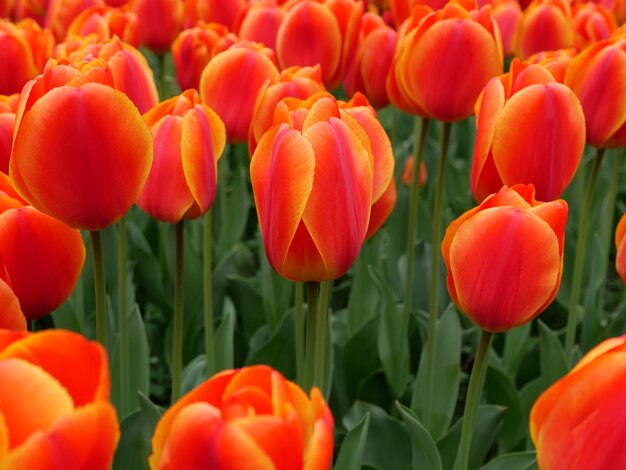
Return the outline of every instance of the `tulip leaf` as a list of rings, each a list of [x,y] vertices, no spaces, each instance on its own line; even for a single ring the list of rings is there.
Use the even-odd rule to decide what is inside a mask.
[[[527,349],[529,342],[531,327],[531,322],[529,322],[510,330],[505,335],[505,343],[503,355],[503,359],[507,369],[510,374],[513,374],[517,371],[522,358]]]
[[[368,267],[374,264],[378,255],[377,246],[367,241],[353,266],[353,278],[348,303],[348,328],[351,335],[355,333],[372,318],[378,314],[377,303],[380,296],[377,290],[371,288],[371,277],[368,271]]]
[[[565,354],[560,341],[554,332],[549,329],[541,320],[538,321],[540,336],[540,355],[541,375],[547,384],[552,384],[565,375],[569,370]]]
[[[111,399],[122,418],[138,408],[139,404],[136,397],[139,391],[147,395],[150,388],[150,353],[148,340],[144,322],[136,303],[128,315],[128,335],[130,339],[128,349],[128,382],[126,395],[129,399],[126,407],[122,410],[121,369],[120,364],[122,360],[119,341],[119,335],[115,342],[111,363]]]
[[[389,288],[379,275],[369,266],[369,273],[381,296],[383,305],[381,309],[381,320],[379,324],[378,341],[378,351],[388,383],[394,397],[399,397],[405,388],[407,383],[409,372],[408,332],[405,327],[405,323]]]
[[[363,454],[367,437],[370,417],[369,413],[365,414],[360,423],[349,431],[344,438],[333,470],[360,470],[362,464]]]
[[[156,405],[146,396],[142,392],[138,392],[138,400],[140,405],[141,423],[144,445],[148,452],[148,454],[151,450],[151,440],[157,424],[163,413],[162,409]]]
[[[216,370],[222,370],[234,368],[234,331],[236,323],[236,314],[234,305],[231,300],[227,297],[224,304],[224,310],[221,323],[216,331],[214,339],[215,343],[214,345]]]
[[[206,359],[204,354],[202,354],[197,356],[188,363],[185,366],[181,374],[181,395],[184,395],[202,383],[206,378]]]
[[[501,455],[497,457],[480,469],[481,470],[532,470],[537,469],[536,458],[536,451],[527,451],[525,452],[519,452]]]
[[[113,468],[120,469],[134,469],[141,470],[148,469],[147,456],[150,451],[149,447],[146,449],[142,430],[141,411],[137,409],[122,420],[120,424],[120,438],[114,458]]]
[[[396,401],[396,406],[401,415],[408,430],[412,441],[413,463],[412,468],[417,469],[421,468],[435,470],[442,470],[441,458],[435,443],[429,433],[419,421],[412,410]]]
[[[222,184],[218,189],[218,197],[226,199],[217,206],[221,209],[224,209],[224,213],[219,212],[219,231],[217,247],[220,254],[225,253],[241,240],[245,230],[248,219],[249,212],[250,198],[248,187],[248,178],[245,169],[233,159],[235,169],[229,176],[227,169],[229,160],[225,158],[220,162],[219,169],[220,172],[227,171],[224,175],[218,179],[221,184],[229,177],[232,184],[228,189]]]
[[[434,367],[436,372],[434,375],[433,394],[431,398],[431,425],[429,431],[435,440],[439,440],[446,432],[452,419],[457,402],[458,392],[461,373],[460,369],[462,332],[458,316],[453,304],[450,304],[439,319],[436,326],[436,341],[434,355]],[[411,407],[415,414],[423,420],[425,412],[423,398],[426,392],[427,382],[426,358],[428,345],[426,341],[423,347],[416,380],[414,384]]]
[[[362,398],[357,392],[360,384],[365,378],[376,371],[380,370],[381,364],[376,345],[377,337],[377,332],[379,328],[379,317],[374,317],[364,325],[348,339],[343,350],[343,358],[344,380],[349,402],[351,402],[358,398]]]

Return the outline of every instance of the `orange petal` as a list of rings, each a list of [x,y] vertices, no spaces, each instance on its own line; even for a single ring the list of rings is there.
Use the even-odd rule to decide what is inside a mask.
[[[397,192],[395,180],[392,177],[388,188],[378,200],[372,205],[370,219],[366,237],[366,239],[373,237],[391,214],[395,206],[397,198]]]
[[[217,450],[224,464],[228,463],[229,470],[274,470],[275,466],[269,456],[265,453],[260,445],[256,442],[245,432],[236,425],[232,423],[227,423],[224,427],[218,439]]]
[[[26,331],[26,319],[20,307],[19,301],[13,291],[7,283],[0,278],[0,328]]]
[[[39,367],[61,384],[71,397],[75,406],[82,406],[94,401],[108,400],[110,387],[107,356],[105,352],[99,343],[89,341],[82,336],[68,331],[54,329],[32,334],[8,345],[0,354],[0,359],[16,358],[25,360]]]
[[[585,144],[584,119],[581,108],[574,94],[564,85],[557,83],[550,83],[546,85],[532,85],[515,94],[505,105],[498,118],[493,145],[493,155],[495,164],[504,184],[531,183],[535,186],[538,198],[545,201],[557,199],[569,184],[579,165]]]
[[[480,211],[467,220],[458,228],[450,247],[449,263],[460,308],[482,328],[491,331],[503,331],[522,324],[537,314],[539,309],[554,292],[560,269],[560,258],[557,238],[551,227],[544,221],[528,213],[509,207],[500,207]]]
[[[126,96],[113,88],[96,83],[88,83],[80,88],[62,87],[55,88],[35,102],[30,110],[25,112],[15,136],[10,168],[10,175],[18,190],[37,208],[62,220],[73,227],[94,230],[104,228],[121,218],[135,201],[148,174],[152,160],[152,136],[136,108]]]

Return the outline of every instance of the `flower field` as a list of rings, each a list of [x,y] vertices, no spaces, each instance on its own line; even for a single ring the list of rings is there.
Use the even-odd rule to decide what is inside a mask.
[[[383,470],[626,470],[626,197],[622,156],[626,138],[626,4],[618,0],[595,2],[554,0],[203,0],[0,0],[0,361],[0,470],[60,469]]]

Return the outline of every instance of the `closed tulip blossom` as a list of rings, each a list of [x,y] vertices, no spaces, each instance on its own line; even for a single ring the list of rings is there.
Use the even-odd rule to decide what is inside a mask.
[[[335,99],[329,94],[319,93],[304,101],[288,98],[280,102],[274,114],[274,125],[263,135],[252,158],[250,171],[258,217],[266,253],[271,266],[282,276],[292,280],[321,282],[338,278],[348,270],[361,249],[369,224],[374,176],[374,158],[370,149],[370,141],[364,129],[354,117],[341,113]]]
[[[601,4],[589,2],[587,3],[574,5],[572,9],[575,37],[574,45],[580,52],[588,46],[601,40],[608,39],[617,26],[617,23],[614,14],[607,8]]]
[[[154,161],[146,183],[137,201],[138,206],[158,220],[170,223],[176,223],[183,219],[193,219],[199,217],[212,206],[216,192],[217,163],[225,147],[225,128],[218,115],[207,106],[203,104],[197,91],[191,89],[178,96],[163,102],[145,114],[144,118],[152,130],[154,137]]]
[[[184,0],[183,27],[185,29],[192,27],[199,21],[203,21],[207,23],[218,23],[226,26],[229,30],[233,30],[240,13],[247,3],[247,0]]]
[[[46,8],[45,20],[43,24],[47,28],[51,30],[57,41],[61,41],[66,37],[68,29],[73,20],[83,11],[94,6],[100,5],[104,5],[104,0],[48,0]]]
[[[115,8],[102,5],[97,5],[83,11],[73,20],[68,29],[67,36],[71,35],[86,36],[90,34],[95,34],[100,42],[105,42],[117,36],[123,41],[135,47],[139,47],[138,22],[137,15],[133,12],[129,11],[127,7]]]
[[[451,223],[447,229],[442,245],[442,252],[447,271],[447,286],[451,298],[458,308],[483,330],[494,332],[505,331],[530,321],[542,312],[555,298],[561,282],[563,263],[564,233],[568,212],[567,204],[563,199],[544,203],[536,200],[533,185],[516,185],[510,188],[505,187],[485,200],[477,207],[468,211]]]
[[[520,183],[533,183],[538,197],[542,200],[556,200],[570,183],[580,163],[585,143],[585,128],[584,117],[580,103],[572,91],[562,83],[558,83],[548,69],[538,65],[526,64],[515,59],[511,65],[510,72],[489,82],[476,105],[476,117],[477,133],[470,184],[475,199],[479,202],[505,185],[512,185]]]
[[[537,52],[568,48],[574,46],[574,26],[570,3],[566,0],[534,0],[524,12],[518,24],[514,39],[514,49],[517,57],[524,59]]]
[[[130,0],[128,3],[130,10],[134,12],[139,18],[139,37],[140,43],[156,53],[161,54],[167,52],[181,29],[183,20],[183,4],[181,0]]]
[[[9,171],[10,177],[17,192],[37,209],[62,221],[75,228],[90,230],[99,230],[119,220],[136,200],[148,175],[152,161],[152,136],[139,111],[126,95],[114,88],[111,72],[100,59],[76,67],[51,60],[42,74],[27,84],[22,92],[16,119],[16,127]]]
[[[571,60],[565,76],[565,84],[571,88],[578,97],[582,106],[586,123],[586,136],[590,145],[600,148],[617,148],[626,145],[626,90],[624,86],[624,79],[626,63],[626,39],[609,39],[593,44]]]
[[[501,37],[504,56],[510,56],[514,54],[513,43],[513,37],[519,21],[522,15],[522,10],[518,1],[516,0],[496,0],[489,3],[492,7],[492,14],[494,19],[498,25]]]
[[[10,96],[2,95],[0,97],[0,172],[8,174],[9,160],[12,146],[13,134],[15,122],[15,115],[17,108],[17,104],[19,100],[19,94],[9,95]]]
[[[570,372],[551,386],[537,399],[530,413],[530,434],[537,451],[537,463],[542,470],[576,470],[626,468],[626,450],[623,445],[626,440],[626,429],[623,425],[626,415],[626,335],[605,340],[589,351]]]
[[[95,470],[104,470],[110,468],[119,436],[119,426],[115,410],[109,401],[110,383],[107,356],[103,347],[75,333],[61,330],[47,330],[34,334],[4,330],[0,330],[0,413],[3,418],[0,422],[0,436],[4,436],[0,467],[10,469],[58,470],[68,468],[87,468]]]
[[[626,282],[626,214],[621,217],[621,218],[617,226],[614,239],[616,248],[616,269],[620,277],[625,284]]]
[[[276,39],[279,28],[287,13],[286,9],[280,6],[273,0],[267,0],[247,3],[239,13],[238,20],[234,28],[235,33],[243,40],[258,42],[262,44],[276,52]]]
[[[296,384],[287,380],[278,372],[263,364],[235,370],[224,371],[212,377],[176,402],[159,420],[152,438],[152,454],[149,460],[151,470],[183,469],[192,470],[215,468],[226,470],[242,470],[246,468],[272,468],[278,470],[328,470],[332,463],[334,422],[331,412],[318,388],[312,388],[309,396]]]

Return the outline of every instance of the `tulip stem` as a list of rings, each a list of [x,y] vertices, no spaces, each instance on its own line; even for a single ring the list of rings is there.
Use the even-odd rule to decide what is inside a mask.
[[[572,357],[578,319],[578,307],[580,299],[582,278],[588,229],[588,222],[596,179],[599,172],[605,149],[599,148],[596,153],[588,182],[584,201],[579,223],[578,237],[576,247],[573,271],[570,301],[568,314],[565,344],[565,352],[568,362]]]
[[[96,304],[96,338],[107,350],[107,329],[106,306],[106,289],[104,268],[103,255],[103,249],[101,235],[101,231],[90,231],[90,235],[92,244],[92,250],[94,274],[94,280]]]
[[[493,336],[492,332],[482,330],[479,346],[477,351],[472,369],[465,405],[460,445],[458,456],[458,465],[457,470],[467,470],[468,468],[471,445],[471,440],[475,415],[479,404],[486,375],[488,360],[488,354]]]
[[[434,378],[435,370],[434,363],[436,336],[436,325],[438,313],[438,286],[440,257],[441,227],[443,192],[447,156],[451,127],[451,123],[443,123],[443,129],[440,153],[438,164],[432,227],[431,262],[431,274],[427,342],[426,375],[427,379],[426,392],[424,400],[424,408],[425,412],[424,421],[426,428],[430,430],[431,420],[431,407],[434,384]]]
[[[118,344],[120,356],[120,375],[121,395],[120,393],[122,415],[129,411],[129,339],[127,309],[126,310],[127,298],[126,289],[127,275],[126,225],[125,219],[123,216],[118,223],[118,299],[119,331]]]
[[[182,220],[175,224],[175,281],[173,331],[172,370],[172,389],[171,393],[172,399],[172,403],[176,402],[180,396],[181,390],[182,354],[183,332],[183,298],[184,256],[184,222]]]
[[[417,216],[419,205],[420,190],[419,181],[420,168],[423,160],[423,155],[428,128],[429,120],[426,118],[415,117],[414,122],[415,124],[414,135],[416,139],[414,146],[414,164],[412,174],[412,181],[410,189],[410,199],[407,232],[407,257],[406,280],[403,311],[404,325],[403,331],[408,331],[413,289],[413,278],[417,221]]]
[[[308,284],[306,341],[305,376],[305,391],[309,391],[313,386],[317,387],[324,393],[325,370],[326,330],[327,325],[329,293],[332,282],[309,282]]]
[[[212,211],[210,207],[204,215],[203,250],[203,258],[204,300],[204,321],[206,372],[208,378],[216,372],[214,339],[213,318],[212,263]]]
[[[309,282],[307,285],[308,292],[307,299],[306,336],[304,389],[307,394],[315,383],[315,354],[314,350],[317,343],[316,333],[318,301],[320,285],[320,282]]]
[[[295,282],[295,350],[297,382],[301,385],[304,377],[304,311],[303,307],[304,301],[304,284],[301,282]]]
[[[328,321],[328,313],[330,293],[333,281],[325,281],[321,283],[319,298],[316,326],[317,331],[316,336],[315,357],[315,385],[319,387],[322,393],[326,396],[326,390],[327,386],[326,381],[326,333]]]

